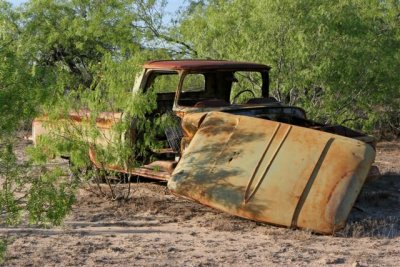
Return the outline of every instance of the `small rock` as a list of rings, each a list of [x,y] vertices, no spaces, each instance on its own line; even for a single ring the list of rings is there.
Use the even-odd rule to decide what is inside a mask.
[[[345,263],[345,259],[343,258],[337,258],[333,259],[326,259],[325,262],[327,264],[341,264]]]

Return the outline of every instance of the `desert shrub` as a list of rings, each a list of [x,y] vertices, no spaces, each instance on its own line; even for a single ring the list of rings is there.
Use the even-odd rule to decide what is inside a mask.
[[[400,77],[397,72],[400,67],[400,24],[399,15],[400,5],[398,1],[352,0],[325,1],[271,0],[245,0],[217,1],[191,1],[175,29],[170,33],[191,44],[192,49],[186,52],[205,58],[226,59],[261,62],[272,66],[270,93],[284,103],[301,106],[308,111],[309,117],[325,123],[340,124],[369,131],[398,132],[398,122],[400,91]]]
[[[141,65],[133,58],[125,60],[117,59],[108,54],[101,63],[89,90],[83,87],[68,92],[57,100],[57,106],[51,105],[44,108],[43,113],[48,115],[44,117],[49,134],[45,136],[41,136],[36,148],[30,148],[30,155],[38,162],[45,162],[48,155],[68,157],[76,179],[84,182],[89,180],[104,181],[111,187],[110,178],[112,178],[112,182],[119,181],[112,172],[104,172],[108,165],[117,166],[126,171],[144,164],[152,159],[153,155],[152,151],[162,147],[163,143],[157,140],[157,136],[164,133],[164,129],[172,122],[168,115],[153,114],[156,107],[156,94],[151,91],[144,93],[137,91],[132,92],[135,74],[141,74]],[[96,164],[94,167],[89,157],[89,148],[96,158]],[[72,117],[71,114],[78,114],[80,122],[76,123],[76,117]],[[104,126],[99,127],[99,121],[108,125],[104,131]],[[112,190],[112,199],[117,198]]]
[[[58,179],[64,174],[61,170],[57,168],[50,170],[44,167],[33,170],[31,164],[22,160],[18,160],[15,155],[9,140],[6,145],[1,146],[0,151],[0,180],[1,184],[0,195],[0,212],[1,224],[12,225],[20,224],[22,218],[25,212],[29,217],[29,222],[33,224],[60,224],[67,212],[71,208],[75,195],[75,184]]]
[[[0,238],[0,263],[1,265],[4,261],[4,259],[7,247],[7,239],[3,238]]]
[[[74,169],[82,171],[89,165],[88,148],[101,134],[95,126],[96,120],[102,111],[124,111],[124,117],[113,125],[113,130],[119,137],[125,132],[133,115],[141,121],[138,125],[145,131],[154,126],[139,118],[153,109],[151,97],[140,96],[134,97],[129,91],[133,82],[137,64],[153,57],[167,57],[165,50],[154,50],[143,46],[144,40],[150,41],[153,37],[146,23],[148,16],[159,18],[158,8],[162,7],[159,1],[133,0],[97,2],[89,1],[62,1],[44,0],[42,1],[30,1],[16,8],[4,1],[0,1],[0,94],[0,207],[1,223],[18,224],[26,211],[31,223],[48,224],[59,224],[72,205],[76,188],[82,177],[73,177],[69,179],[64,170],[48,168],[46,163],[50,157],[67,153],[71,160]],[[16,158],[13,147],[18,131],[38,115],[47,115],[49,123],[55,122],[62,130],[43,138],[38,147],[30,150],[32,162]],[[105,157],[104,161],[122,161],[128,153],[128,143],[122,138],[114,138],[122,142],[112,142],[107,148],[97,147],[98,155]],[[68,115],[72,111],[77,111],[83,108],[91,111],[84,128],[75,127]],[[151,146],[147,141],[150,137],[147,133],[142,135],[146,148]],[[138,152],[148,150],[136,145]],[[108,149],[111,153],[101,153],[102,149]],[[83,172],[89,177],[92,171]],[[150,15],[145,12],[152,10]]]

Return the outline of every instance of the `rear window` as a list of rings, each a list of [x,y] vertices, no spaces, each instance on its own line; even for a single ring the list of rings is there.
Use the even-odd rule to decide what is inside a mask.
[[[182,86],[182,92],[200,92],[205,91],[205,76],[202,74],[187,74],[184,79]]]
[[[262,96],[262,76],[260,72],[250,71],[238,71],[234,73],[234,82],[232,83],[232,87],[231,91],[230,98],[231,103],[240,104],[246,103],[249,99],[254,98],[258,98]]]

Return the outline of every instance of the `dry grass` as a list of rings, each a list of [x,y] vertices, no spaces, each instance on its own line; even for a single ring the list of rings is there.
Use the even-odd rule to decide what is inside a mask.
[[[359,221],[352,222],[348,223],[344,229],[336,234],[337,236],[344,237],[360,238],[364,237],[383,238],[395,238],[400,236],[400,217],[387,217],[385,218],[366,218]]]

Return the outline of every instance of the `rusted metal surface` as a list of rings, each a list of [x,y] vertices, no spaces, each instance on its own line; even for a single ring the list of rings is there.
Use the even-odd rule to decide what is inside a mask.
[[[69,113],[67,118],[58,120],[49,120],[48,116],[42,116],[34,119],[32,126],[32,141],[36,146],[39,136],[53,133],[59,136],[63,136],[65,132],[69,132],[70,136],[74,131],[79,132],[79,136],[89,138],[89,134],[85,135],[85,132],[89,131],[90,112],[83,110],[82,111]],[[105,145],[113,140],[113,138],[120,138],[114,136],[111,127],[116,123],[122,119],[122,113],[118,112],[101,112],[96,119],[96,128],[99,130],[100,134],[96,141],[96,144],[101,145]]]
[[[165,172],[169,174],[172,174],[173,171],[176,166],[177,162],[175,161],[169,160],[159,160],[152,162],[149,164],[142,166],[145,168],[157,171]]]
[[[116,122],[120,121],[122,117],[122,113],[120,112],[100,112],[96,118],[96,127],[106,129],[110,129]],[[90,119],[90,113],[89,111],[81,110],[83,111],[75,112],[71,112],[69,115],[69,119],[78,122],[88,122]]]
[[[160,168],[164,167],[168,164],[164,163],[162,163],[166,165],[158,168],[154,168],[154,166],[148,166],[148,168],[144,167],[132,168],[126,168],[122,166],[108,164],[110,165],[105,165],[100,162],[97,160],[95,151],[93,149],[89,149],[89,156],[91,161],[97,168],[105,170],[113,171],[121,173],[131,174],[131,175],[144,177],[165,181],[169,180],[171,176],[170,172]]]
[[[30,138],[35,146],[36,146],[39,139],[39,136],[44,135],[48,133],[48,131],[44,126],[43,120],[37,118],[33,120],[32,125],[32,137]]]
[[[150,61],[145,64],[143,68],[150,69],[177,70],[238,70],[242,69],[251,70],[269,70],[270,68],[269,66],[261,64],[245,62],[241,62],[220,60],[159,60],[155,61]]]
[[[183,122],[185,132],[196,132],[169,180],[168,187],[175,194],[191,198],[199,202],[235,215],[255,220],[283,226],[308,229],[322,233],[331,233],[344,226],[349,213],[361,189],[375,156],[375,150],[369,145],[360,141],[341,136],[282,123],[243,116],[233,115],[217,112],[213,112],[205,116],[187,114]]]

